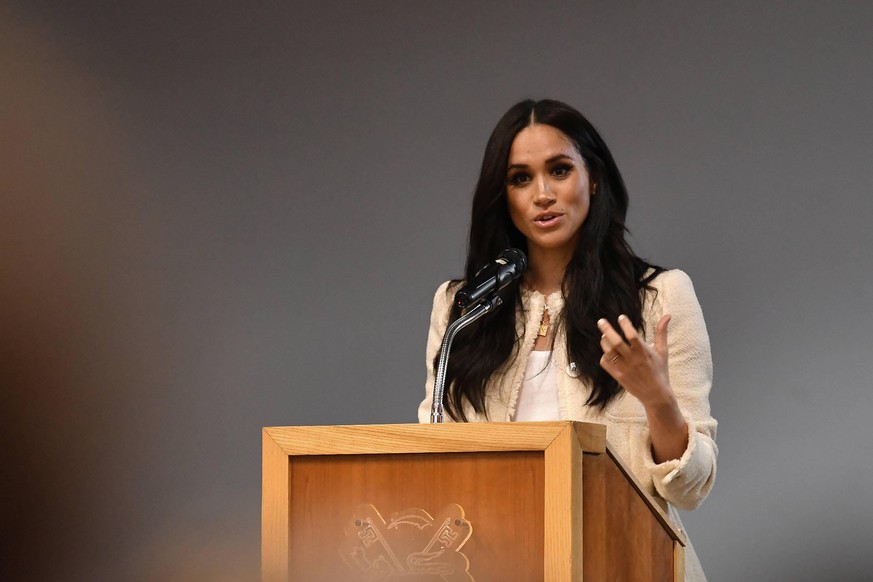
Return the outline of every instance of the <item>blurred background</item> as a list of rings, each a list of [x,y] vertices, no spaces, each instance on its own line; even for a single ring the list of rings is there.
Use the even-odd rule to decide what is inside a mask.
[[[719,420],[719,477],[710,499],[684,519],[710,580],[869,580],[871,568],[873,445],[871,220],[873,216],[873,3],[857,1],[589,2],[173,2],[0,0],[0,436],[2,444],[0,579],[39,581],[242,581],[258,579],[261,426],[413,422],[424,391],[424,349],[433,291],[441,281],[462,274],[471,194],[488,134],[504,110],[519,99],[551,97],[569,102],[589,116],[608,141],[630,189],[632,243],[640,256],[690,273],[707,319],[715,361],[714,414]]]

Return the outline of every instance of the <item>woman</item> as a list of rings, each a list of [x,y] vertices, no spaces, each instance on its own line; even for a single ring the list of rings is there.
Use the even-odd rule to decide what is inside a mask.
[[[466,270],[467,281],[505,248],[516,247],[528,254],[528,268],[522,279],[501,291],[505,306],[458,333],[454,342],[447,372],[446,410],[454,421],[578,420],[607,424],[609,442],[681,528],[676,508],[693,509],[706,497],[714,482],[717,452],[715,443],[716,421],[711,417],[708,399],[712,372],[709,341],[702,314],[689,278],[683,272],[654,267],[635,255],[624,238],[628,197],[621,175],[604,141],[589,122],[576,110],[558,101],[525,101],[514,105],[499,122],[488,141],[474,198]],[[427,394],[419,409],[419,421],[428,423],[437,353],[447,325],[461,315],[453,300],[462,281],[451,281],[440,286],[435,296],[427,350],[428,371]],[[692,546],[686,547],[686,580],[706,580]]]

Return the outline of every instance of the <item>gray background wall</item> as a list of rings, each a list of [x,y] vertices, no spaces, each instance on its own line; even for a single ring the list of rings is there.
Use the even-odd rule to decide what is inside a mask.
[[[721,424],[719,477],[713,495],[685,520],[711,580],[870,580],[873,529],[871,351],[873,172],[873,5],[866,2],[475,2],[59,2],[0,0],[0,357],[3,539],[0,578],[30,580],[255,580],[259,561],[260,427],[267,425],[412,422],[423,391],[423,352],[432,292],[440,281],[461,273],[470,195],[487,135],[502,112],[519,98],[551,96],[570,102],[590,116],[609,142],[630,187],[633,245],[641,255],[691,273],[707,318],[717,374],[712,407]]]

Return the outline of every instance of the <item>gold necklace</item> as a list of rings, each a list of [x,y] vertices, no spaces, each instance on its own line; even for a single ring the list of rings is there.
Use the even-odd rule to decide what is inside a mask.
[[[550,326],[550,321],[545,321],[548,313],[545,309],[544,311],[541,320],[539,328],[537,333],[538,337],[544,337],[548,335]]]

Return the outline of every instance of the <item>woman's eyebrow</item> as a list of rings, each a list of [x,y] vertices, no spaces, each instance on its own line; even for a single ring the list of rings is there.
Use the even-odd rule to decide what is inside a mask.
[[[558,154],[551,157],[546,160],[546,164],[549,164],[559,160],[567,159],[568,160],[572,160],[571,156],[561,153],[563,154]],[[517,164],[510,164],[507,169],[509,170],[514,169],[522,169],[530,167],[526,164],[515,163]]]

